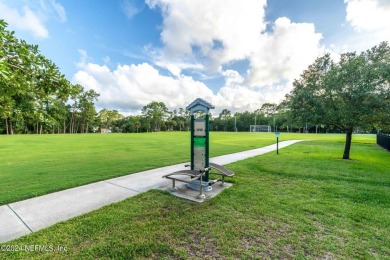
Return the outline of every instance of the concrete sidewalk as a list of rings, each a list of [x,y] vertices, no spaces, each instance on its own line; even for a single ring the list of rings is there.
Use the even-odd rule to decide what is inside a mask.
[[[120,201],[151,189],[160,189],[171,186],[171,181],[162,178],[163,175],[184,169],[184,163],[141,172],[90,184],[50,194],[13,203],[6,205],[0,206],[0,243],[8,241],[50,226],[57,223],[91,211],[112,203]],[[265,147],[221,156],[210,158],[210,162],[223,165],[252,157],[276,150],[276,144]],[[279,149],[288,146],[300,141],[301,140],[292,140],[290,141],[284,141],[279,143]]]

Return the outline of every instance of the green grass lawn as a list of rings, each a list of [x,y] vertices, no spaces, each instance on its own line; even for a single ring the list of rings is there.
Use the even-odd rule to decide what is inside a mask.
[[[299,143],[281,150],[279,155],[270,153],[228,165],[236,174],[233,179],[234,185],[209,201],[200,204],[187,201],[173,196],[166,192],[153,190],[59,224],[8,243],[14,245],[49,245],[66,247],[67,252],[0,252],[0,258],[15,259],[89,258],[146,259],[224,258],[241,259],[287,258],[354,259],[390,259],[390,154],[377,146],[366,136],[357,137],[352,147],[352,161],[340,160],[344,143],[338,136],[333,136],[332,140],[325,136],[321,140]]]
[[[26,135],[0,136],[0,205],[94,182],[145,170],[190,161],[190,155],[189,132],[167,132],[162,133],[136,134],[86,134],[64,135]],[[273,133],[233,133],[213,132],[209,135],[211,140],[210,149],[211,157],[260,147],[274,143],[275,138]],[[344,143],[344,135],[288,134],[282,133],[280,140],[298,139],[321,140],[332,140]],[[372,143],[376,140],[373,135],[356,135],[354,141]],[[342,152],[342,147],[339,152],[341,158]]]

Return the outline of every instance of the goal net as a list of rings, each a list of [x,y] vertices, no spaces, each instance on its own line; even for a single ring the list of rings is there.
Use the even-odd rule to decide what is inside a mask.
[[[267,125],[250,125],[250,132],[271,132],[271,126]]]

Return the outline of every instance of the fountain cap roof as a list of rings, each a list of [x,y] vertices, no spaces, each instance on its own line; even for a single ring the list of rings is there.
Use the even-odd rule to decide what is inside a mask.
[[[210,103],[201,98],[198,98],[191,103],[191,104],[186,107],[186,110],[189,110],[191,114],[192,114],[197,111],[203,111],[206,113],[208,113],[210,109],[214,109],[215,107]]]

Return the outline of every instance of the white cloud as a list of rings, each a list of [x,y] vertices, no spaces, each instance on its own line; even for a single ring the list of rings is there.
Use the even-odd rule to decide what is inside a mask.
[[[246,0],[244,5],[241,1],[231,0],[218,1],[202,0],[192,1],[175,0],[171,1],[165,0],[149,0],[146,1],[150,8],[160,7],[163,15],[163,25],[161,35],[161,39],[164,45],[163,54],[161,58],[172,61],[179,60],[192,61],[196,62],[198,58],[204,60],[206,69],[216,72],[221,64],[225,64],[232,61],[245,59],[250,55],[252,50],[256,47],[261,33],[266,27],[264,20],[266,0]]]
[[[76,65],[78,68],[82,68],[87,65],[87,62],[88,56],[86,51],[82,49],[79,49],[78,52],[80,56],[79,62],[76,63]]]
[[[47,38],[50,34],[37,14],[32,11],[28,6],[24,6],[21,14],[17,9],[11,8],[4,4],[0,2],[0,17],[6,21],[9,25],[11,29],[15,30],[19,30],[26,31],[30,33],[37,38]]]
[[[220,68],[220,72],[225,78],[225,86],[232,87],[238,86],[244,82],[244,79],[237,71],[231,70],[222,71],[222,68]]]
[[[275,20],[273,31],[262,35],[262,39],[250,59],[250,69],[248,73],[248,77],[249,85],[254,86],[266,86],[275,84],[279,84],[284,81],[291,81],[295,78],[299,77],[300,73],[320,55],[324,52],[320,46],[321,34],[315,32],[314,24],[306,23],[293,23],[288,18],[282,17]]]
[[[204,68],[205,67],[201,64],[197,63],[192,64],[192,63],[179,62],[175,62],[165,61],[161,60],[163,61],[156,61],[155,64],[156,65],[160,67],[165,68],[173,75],[175,76],[179,76],[181,74],[182,70],[203,70]]]
[[[155,68],[147,63],[135,65],[120,65],[111,71],[106,65],[100,65],[89,62],[85,51],[80,50],[80,62],[78,63],[79,71],[73,75],[73,83],[82,85],[87,89],[93,89],[100,94],[99,100],[97,104],[98,109],[106,108],[111,109],[116,109],[125,114],[138,114],[143,107],[152,101],[164,102],[171,109],[184,108],[196,98],[201,97],[215,105],[214,115],[218,114],[222,109],[227,108],[234,112],[247,110],[250,111],[260,108],[263,103],[268,102],[274,102],[278,103],[284,95],[283,88],[276,88],[270,89],[264,93],[251,89],[244,85],[244,80],[237,71],[231,70],[219,71],[225,78],[225,85],[215,94],[203,83],[193,79],[192,77],[179,74],[175,76],[167,76],[163,75]]]
[[[52,0],[51,3],[51,5],[59,18],[61,22],[66,22],[67,18],[66,12],[64,7],[56,1],[54,0]]]
[[[196,98],[201,97],[213,103],[217,108],[214,112],[227,108],[234,112],[259,109],[264,102],[279,103],[292,87],[291,81],[296,77],[323,52],[320,42],[322,35],[316,32],[313,24],[305,23],[293,23],[287,18],[280,18],[276,20],[271,31],[266,32],[265,10],[266,0],[248,0],[244,3],[234,0],[218,1],[208,0],[146,0],[150,8],[160,8],[163,16],[161,38],[164,48],[158,49],[149,46],[145,47],[157,66],[165,68],[172,74],[168,76],[163,75],[154,67],[147,63],[135,65],[121,65],[112,70],[107,67],[87,62],[88,58],[85,52],[80,52],[81,58],[78,71],[73,77],[74,82],[95,90],[101,94],[98,106],[128,112],[137,113],[145,105],[154,100],[165,102],[170,109],[184,107]],[[225,78],[225,83],[216,94],[203,83],[183,74],[189,71],[211,75],[217,74]],[[240,60],[249,60],[248,75],[241,75],[235,70],[224,70],[224,66]]]
[[[389,17],[390,11],[390,2],[381,1],[375,0],[345,0],[346,4],[347,4],[346,11],[347,12],[346,19],[354,28],[356,30],[360,32],[363,31],[378,31],[389,32],[390,28],[390,21]],[[388,36],[390,34],[385,34]]]
[[[103,58],[102,59],[104,63],[104,64],[108,65],[111,64],[111,60],[109,56],[106,56]]]
[[[343,0],[346,4],[346,20],[353,28],[357,32],[362,35],[361,40],[366,43],[367,48],[377,44],[381,41],[390,41],[390,1],[378,0]]]
[[[9,29],[17,31],[24,31],[33,35],[35,38],[44,39],[49,37],[49,32],[45,24],[49,19],[54,18],[63,23],[66,22],[67,18],[65,8],[59,3],[55,0],[41,0],[39,1],[34,1],[10,2],[6,4],[1,2],[0,3],[0,18],[5,20],[9,25]]]
[[[284,96],[286,90],[286,86],[270,87],[265,90],[258,90],[248,87],[245,83],[244,79],[237,71],[231,70],[227,70],[225,71],[221,71],[221,75],[225,76],[225,83],[224,85],[213,98],[213,104],[217,107],[216,112],[220,111],[225,108],[226,108],[234,112],[253,111],[260,108],[263,104],[267,102],[276,103],[280,103]],[[292,86],[287,86],[288,90],[290,90]]]
[[[265,95],[261,93],[247,88],[247,87],[239,85],[233,88],[228,86],[222,87],[213,99],[213,104],[217,107],[216,112],[220,111],[225,108],[230,110],[234,112],[253,111],[261,107],[262,103],[268,102]]]
[[[80,70],[73,76],[73,82],[81,85],[88,89],[95,89],[100,95],[98,106],[102,108],[118,109],[126,113],[137,112],[144,106],[152,101],[161,101],[171,108],[184,107],[191,101],[198,97],[202,97],[211,100],[213,96],[212,91],[203,83],[196,81],[193,78],[185,76],[172,77],[161,75],[158,70],[146,63],[135,65],[120,65],[111,71],[107,66],[90,63],[82,63]]]
[[[133,0],[123,0],[121,6],[122,9],[128,19],[131,19],[143,10],[143,6],[137,5],[137,2]]]
[[[283,17],[276,20],[271,31],[266,31],[267,21],[265,21],[265,14],[266,0],[248,0],[243,3],[235,0],[223,1],[201,0],[194,1],[190,0],[146,0],[150,8],[160,8],[163,16],[163,22],[161,34],[161,39],[164,44],[162,50],[154,50],[153,55],[156,65],[166,68],[174,75],[178,75],[184,68],[181,64],[193,64],[193,68],[198,70],[202,73],[212,74],[221,73],[221,67],[232,64],[237,61],[248,60],[250,65],[246,77],[243,81],[246,86],[262,88],[265,93],[273,86],[285,84],[286,86],[314,61],[325,50],[320,44],[323,35],[316,32],[314,24],[306,23],[293,23],[287,18]]]

